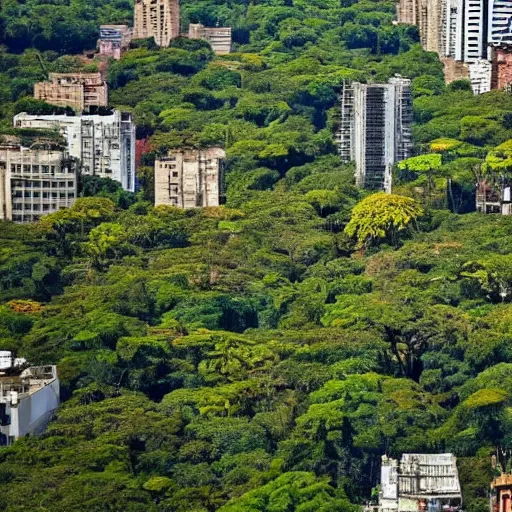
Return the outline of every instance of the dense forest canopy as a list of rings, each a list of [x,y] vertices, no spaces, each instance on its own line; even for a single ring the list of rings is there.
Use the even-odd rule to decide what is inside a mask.
[[[149,148],[138,174],[143,189],[135,196],[102,179],[83,179],[81,199],[73,206],[30,226],[0,223],[0,350],[10,350],[34,363],[58,363],[64,402],[45,435],[24,439],[0,451],[0,478],[4,510],[93,511],[352,511],[372,495],[383,453],[452,451],[458,456],[467,512],[487,511],[491,451],[511,443],[512,218],[455,213],[473,210],[474,178],[496,169],[508,172],[512,133],[512,96],[500,91],[474,98],[465,81],[445,86],[439,57],[420,48],[416,28],[393,24],[395,3],[363,0],[283,0],[243,1],[183,0],[183,22],[233,25],[235,54],[216,58],[207,43],[178,39],[159,51],[148,41],[137,43],[120,61],[111,63],[108,78],[113,106],[134,112],[140,138],[148,138]],[[30,98],[33,85],[49,71],[93,70],[97,63],[78,56],[94,47],[100,23],[131,22],[132,4],[127,0],[3,0],[0,12],[0,129],[7,134],[17,111],[52,112],[55,108]],[[371,197],[354,187],[352,165],[341,165],[334,144],[338,94],[344,80],[383,81],[397,73],[414,80],[416,156],[397,166],[395,196]],[[199,147],[221,145],[227,149],[226,207],[188,211],[152,206],[152,163],[158,153],[184,144]]]

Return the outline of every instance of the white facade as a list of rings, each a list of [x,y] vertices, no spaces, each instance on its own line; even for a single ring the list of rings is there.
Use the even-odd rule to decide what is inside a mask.
[[[341,100],[341,119],[337,139],[340,156],[343,162],[354,161],[356,165],[356,184],[360,187],[372,190],[382,190],[390,193],[392,186],[392,169],[394,164],[411,156],[412,146],[412,92],[410,80],[397,77],[391,79],[388,84],[362,84],[357,82],[345,85]]]
[[[59,147],[44,144],[34,145],[28,148],[17,145],[0,145],[0,220],[13,221],[19,223],[26,223],[38,221],[41,217],[72,206],[76,200],[78,180],[76,160],[70,157],[68,153]]]
[[[476,95],[485,93],[491,91],[492,71],[492,63],[489,61],[484,59],[480,59],[468,65],[469,67],[469,77],[474,95]]]
[[[131,114],[114,110],[110,115],[87,115],[77,116],[55,115],[30,115],[22,112],[14,117],[14,127],[21,128],[57,129],[66,138],[70,155],[80,160],[83,174],[109,178],[119,182],[125,190],[135,192],[135,126],[132,121]]]
[[[488,43],[493,44],[508,43],[512,43],[512,2],[509,0],[489,0],[488,25]]]
[[[8,373],[4,372],[0,377],[0,446],[9,446],[17,439],[28,434],[34,435],[43,432],[58,406],[60,401],[60,388],[56,366],[46,366],[42,367],[31,367],[21,372]]]
[[[445,17],[445,30],[444,53],[445,56],[458,61],[463,61],[463,45],[464,23],[464,0],[446,0]]]
[[[403,454],[399,465],[397,460],[386,457],[382,457],[381,478],[381,489],[379,497],[379,512],[418,512],[418,510],[428,510],[428,512],[441,512],[446,509],[456,510],[461,506],[462,496],[457,467],[456,458],[451,454]]]
[[[182,208],[217,207],[220,203],[221,178],[222,174],[221,169],[222,161],[227,156],[222,148],[211,148],[206,150],[170,150],[167,156],[157,159],[155,163],[155,205],[167,205]]]
[[[469,63],[474,62],[484,57],[487,52],[486,44],[487,35],[485,32],[486,14],[487,0],[466,0],[465,15],[465,31],[464,54],[464,60]]]

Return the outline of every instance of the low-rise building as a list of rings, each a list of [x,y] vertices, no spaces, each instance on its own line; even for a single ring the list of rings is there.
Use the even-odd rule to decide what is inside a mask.
[[[451,454],[403,454],[400,462],[385,456],[382,458],[381,479],[381,489],[379,499],[379,511],[384,512],[454,512],[460,509],[462,502],[462,497],[456,462],[456,458]]]
[[[505,89],[512,84],[512,44],[499,44],[491,47],[492,77],[492,89]]]
[[[458,61],[452,58],[443,58],[441,60],[444,66],[445,83],[449,84],[457,80],[469,80],[469,69],[467,64],[462,61]]]
[[[78,181],[77,168],[77,161],[69,156],[69,152],[54,142],[38,141],[30,147],[24,147],[19,144],[6,144],[0,145],[0,220],[7,220],[19,223],[27,223],[39,220],[41,216],[53,213],[63,208],[69,208],[76,202]]]
[[[100,25],[100,36],[97,44],[99,55],[107,58],[111,58],[118,60],[121,58],[123,50],[125,50],[129,47],[132,37],[132,29],[125,25]]]
[[[225,151],[220,148],[211,148],[204,150],[184,149],[172,150],[168,152],[167,156],[157,159],[155,163],[155,205],[167,205],[182,208],[219,207],[220,201],[222,170],[222,162],[226,155]]]
[[[492,66],[490,61],[484,59],[480,59],[469,64],[469,77],[474,95],[486,93],[491,90]]]
[[[50,73],[48,81],[36,83],[34,87],[34,94],[35,98],[57,106],[66,107],[70,107],[79,112],[90,106],[108,106],[108,87],[106,83],[103,79],[101,73]]]
[[[207,41],[211,46],[214,52],[219,55],[223,55],[231,53],[232,47],[232,31],[231,27],[212,27],[214,28],[206,27],[201,24],[190,24],[189,27],[188,37],[191,39],[199,39]]]
[[[58,129],[65,138],[67,142],[70,155],[80,160],[83,174],[109,178],[119,182],[125,190],[135,192],[135,144],[136,140],[135,127],[130,113],[113,110],[99,110],[95,113],[86,113],[80,116],[52,115],[30,115],[26,113],[20,113],[14,117],[14,124],[15,128]]]
[[[502,473],[499,477],[495,478],[491,484],[491,489],[490,512],[512,512],[512,474],[508,474]]]
[[[50,366],[30,367],[16,366],[9,368],[3,367],[0,371],[0,446],[10,446],[15,440],[28,434],[35,435],[43,432],[58,406],[60,401],[60,389],[56,366]]]

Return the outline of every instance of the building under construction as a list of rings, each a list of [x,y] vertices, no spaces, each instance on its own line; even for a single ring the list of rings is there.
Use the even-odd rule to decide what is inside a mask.
[[[61,145],[51,141],[40,140],[27,147],[17,144],[0,144],[0,220],[7,220],[19,223],[27,223],[37,221],[43,216],[73,205],[77,197],[78,178],[77,173],[77,163]]]
[[[196,150],[192,149],[182,150],[178,149],[169,151],[167,156],[157,159],[155,163],[155,205],[167,205],[186,209],[190,208],[211,207],[219,206],[220,202],[222,171],[222,162],[226,155],[225,151],[220,148],[211,148],[206,150]]]
[[[90,106],[108,106],[108,87],[100,73],[50,73],[48,81],[36,83],[34,87],[34,94],[35,98],[60,107],[70,107],[79,112]]]
[[[168,47],[171,40],[180,36],[180,11],[179,0],[135,0],[134,15],[134,30],[133,35],[134,39],[139,39],[154,38],[155,43],[161,47]]]
[[[341,96],[341,112],[340,123],[337,135],[337,142],[340,156],[343,162],[355,161],[356,167],[356,184],[360,187],[372,190],[383,190],[391,193],[392,181],[392,166],[412,155],[412,123],[413,119],[412,98],[412,89],[410,80],[398,77],[389,80],[388,84],[366,84],[345,82]]]
[[[456,458],[451,454],[403,454],[400,462],[385,456],[382,458],[381,477],[381,488],[379,496],[379,512],[455,512],[459,510],[462,504],[462,497],[456,462]]]
[[[190,24],[189,27],[188,38],[193,39],[201,39],[207,41],[211,46],[214,52],[219,55],[223,55],[231,53],[232,45],[232,31],[231,27],[216,27],[212,28],[206,27],[201,24]]]

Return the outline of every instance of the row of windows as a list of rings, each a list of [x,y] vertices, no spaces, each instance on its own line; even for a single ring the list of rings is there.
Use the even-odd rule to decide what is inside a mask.
[[[75,192],[58,192],[60,193],[54,192],[43,192],[15,191],[14,196],[15,199],[26,198],[30,198],[37,199],[41,198],[46,199],[52,198],[53,199],[75,199]]]
[[[52,175],[65,172],[70,173],[74,173],[73,169],[67,168],[61,168],[60,166],[52,165],[41,165],[19,164],[11,164],[11,174],[41,174],[50,174]]]
[[[66,182],[64,181],[57,182],[43,181],[31,181],[13,180],[12,185],[13,188],[41,188],[45,189],[56,188],[66,188]],[[75,182],[73,181],[67,181],[67,188],[75,188]]]
[[[29,212],[44,212],[57,211],[58,208],[56,203],[50,204],[39,204],[37,203],[32,205],[28,204],[13,204],[13,210],[18,212],[22,211]]]

